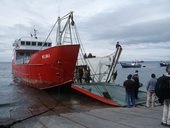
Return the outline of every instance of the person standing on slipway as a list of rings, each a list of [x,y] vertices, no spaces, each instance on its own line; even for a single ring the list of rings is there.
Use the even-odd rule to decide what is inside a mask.
[[[135,73],[132,78],[134,81],[136,86],[135,87],[135,99],[139,99],[138,94],[139,89],[140,85],[139,79],[138,70],[136,70]]]
[[[155,106],[155,87],[157,82],[156,75],[155,74],[151,74],[151,78],[148,83],[146,88],[147,92],[147,98],[146,103],[146,107],[150,107],[150,104],[152,108],[153,107]]]
[[[135,89],[135,83],[132,79],[132,75],[130,73],[127,77],[127,80],[124,81],[123,86],[124,86],[126,91],[125,98],[126,103],[128,107],[135,107],[135,95],[134,97]]]
[[[163,100],[163,112],[161,125],[167,126],[170,127],[170,66],[169,64],[166,68],[166,72],[168,72],[162,76],[159,79],[158,77],[157,83],[155,88],[155,92],[158,98],[162,100]]]

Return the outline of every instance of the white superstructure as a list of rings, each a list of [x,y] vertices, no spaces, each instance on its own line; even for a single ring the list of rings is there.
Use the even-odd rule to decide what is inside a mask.
[[[14,41],[13,45],[15,48],[15,50],[21,50],[19,49],[26,50],[42,50],[48,48],[52,46],[52,42],[49,40],[45,42],[45,39],[37,38],[32,38],[26,37],[28,38],[22,38],[15,40],[15,43]]]

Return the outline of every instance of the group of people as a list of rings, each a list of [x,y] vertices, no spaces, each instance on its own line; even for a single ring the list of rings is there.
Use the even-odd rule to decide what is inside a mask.
[[[154,73],[153,75],[152,73],[151,77],[150,82],[149,80],[146,90],[147,88],[147,98],[146,107],[150,107],[150,106],[154,107],[155,105],[155,97],[158,97],[159,102],[163,105],[163,109],[162,120],[161,124],[165,126],[166,126],[170,127],[170,66],[169,64],[166,68],[166,73],[162,76],[157,79]]]
[[[140,85],[138,73],[138,70],[136,70],[134,74],[135,75],[130,74],[127,76],[127,80],[124,81],[123,86],[125,87],[126,93],[125,101],[126,101],[128,107],[136,106],[135,105],[135,99],[139,99],[138,96],[138,92]]]
[[[147,86],[146,87],[147,92],[146,107],[154,107],[155,105],[155,100],[157,96],[159,102],[163,105],[163,111],[161,124],[165,126],[166,126],[170,127],[170,66],[169,64],[166,68],[166,73],[162,76],[158,78],[157,79],[155,73],[151,74],[151,78],[148,82]],[[125,81],[124,82],[123,86],[124,86],[126,91],[126,95],[125,99],[128,107],[135,106],[135,98],[137,99],[138,94],[138,90],[140,86],[138,74],[137,75],[138,71],[136,71],[134,75],[130,74],[127,76],[127,80]]]
[[[90,80],[92,80],[90,76],[90,68],[88,67],[80,67],[76,70],[75,74],[74,78],[75,76],[74,80],[75,82],[82,83],[90,83]]]

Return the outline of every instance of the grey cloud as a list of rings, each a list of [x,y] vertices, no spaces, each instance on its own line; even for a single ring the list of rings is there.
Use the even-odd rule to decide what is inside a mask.
[[[170,32],[169,28],[170,24],[170,15],[166,17],[158,17],[165,13],[166,14],[170,11],[169,6],[166,2],[168,2],[165,0],[161,2],[160,1],[156,1],[155,3],[144,4],[131,5],[112,12],[99,14],[94,17],[91,18],[88,22],[84,23],[82,23],[81,27],[85,32],[89,31],[89,35],[91,38],[91,40],[103,40],[107,39],[118,40],[122,40],[128,42],[134,42],[138,43],[147,42],[155,42],[166,41],[170,41]]]
[[[167,50],[170,48],[166,42],[170,42],[170,30],[168,30],[170,25],[170,0],[147,0],[139,1],[133,0],[126,1],[131,4],[124,3],[119,7],[115,9],[116,1],[110,1],[110,4],[114,7],[105,8],[103,12],[98,13],[98,9],[100,10],[101,5],[99,6],[97,5],[95,0],[91,1],[83,1],[83,6],[81,1],[79,0],[70,1],[66,0],[60,2],[60,0],[44,0],[40,1],[30,0],[18,0],[14,2],[11,0],[2,0],[0,6],[1,7],[6,6],[10,10],[14,10],[15,13],[12,15],[15,15],[16,20],[11,20],[10,16],[7,17],[7,23],[1,24],[0,25],[1,30],[0,35],[0,43],[1,49],[8,50],[12,50],[11,43],[17,38],[24,35],[28,36],[33,30],[34,26],[38,30],[38,34],[46,37],[50,30],[58,15],[59,3],[61,8],[66,7],[65,11],[69,9],[75,9],[75,15],[79,16],[78,19],[85,19],[84,22],[80,21],[78,23],[78,29],[80,32],[80,36],[83,42],[85,42],[86,46],[90,49],[91,46],[93,51],[96,46],[96,52],[102,52],[99,49],[103,50],[104,49],[108,50],[112,52],[113,50],[112,45],[114,48],[114,42],[119,41],[124,43],[125,47],[129,45],[133,48],[140,49],[152,48],[159,49],[163,49]],[[87,14],[83,17],[80,13],[85,11],[89,12],[92,10],[97,12],[92,12],[93,14],[88,17]],[[86,5],[96,5],[92,9]],[[156,46],[154,45],[150,45],[150,43],[157,44],[161,44]],[[2,13],[3,16],[8,15],[3,13]]]

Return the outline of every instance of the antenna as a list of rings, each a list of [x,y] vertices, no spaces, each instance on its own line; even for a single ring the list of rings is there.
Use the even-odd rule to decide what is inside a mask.
[[[34,34],[33,34],[35,39],[37,39],[37,31],[39,31],[34,28]]]

